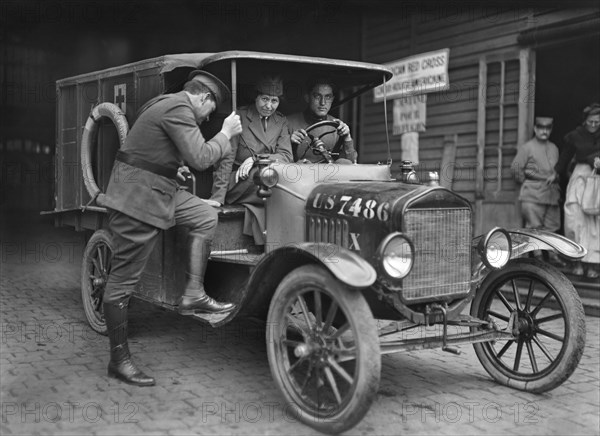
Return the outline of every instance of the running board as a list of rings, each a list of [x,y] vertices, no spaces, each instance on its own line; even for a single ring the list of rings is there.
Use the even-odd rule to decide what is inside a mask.
[[[223,320],[231,315],[231,311],[216,314],[202,313],[195,313],[189,316],[199,319],[204,322],[207,322],[213,326],[223,321]]]
[[[257,264],[264,254],[265,253],[250,253],[245,249],[238,250],[232,250],[216,251],[212,251],[209,259],[210,261],[219,262],[239,264],[245,265],[249,265],[253,266]]]

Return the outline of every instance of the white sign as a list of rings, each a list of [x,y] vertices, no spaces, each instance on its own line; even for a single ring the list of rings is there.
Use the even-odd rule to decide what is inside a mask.
[[[449,58],[449,49],[443,49],[438,51],[434,51],[413,56],[390,63],[384,64],[395,74],[385,85],[385,93],[387,98],[396,98],[410,95],[441,91],[449,88],[448,66]],[[374,89],[374,102],[382,101],[384,97],[383,84]]]
[[[419,164],[419,132],[409,132],[401,135],[401,159],[411,161],[415,165]]]
[[[393,113],[393,134],[398,135],[410,132],[424,132],[426,129],[426,107],[427,97],[426,93],[421,95],[417,95],[404,97],[394,100]]]

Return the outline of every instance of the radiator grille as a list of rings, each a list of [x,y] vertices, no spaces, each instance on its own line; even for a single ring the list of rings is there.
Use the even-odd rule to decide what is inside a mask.
[[[469,209],[452,208],[448,209],[408,209],[403,218],[403,232],[413,241],[415,248],[415,255],[414,264],[410,274],[403,281],[403,287],[402,294],[404,299],[411,302],[425,301],[444,296],[459,296],[468,293],[470,288],[471,267],[470,256],[471,228],[471,213]]]
[[[308,216],[308,240],[312,242],[321,242],[334,243],[342,247],[348,248],[349,244],[349,230],[347,220],[339,218],[313,217]]]

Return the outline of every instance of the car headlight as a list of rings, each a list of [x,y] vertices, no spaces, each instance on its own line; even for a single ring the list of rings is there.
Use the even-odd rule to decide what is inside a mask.
[[[414,247],[410,240],[400,233],[396,232],[387,236],[382,242],[379,249],[379,256],[382,270],[392,279],[401,279],[408,275],[412,267],[414,258]]]
[[[478,250],[484,264],[491,269],[499,269],[505,266],[510,259],[511,255],[511,247],[512,245],[510,235],[506,230],[499,228],[494,228],[487,233],[480,241],[478,246]]]
[[[262,184],[269,188],[271,188],[278,184],[279,178],[278,174],[276,170],[270,167],[264,167],[260,172],[260,180]]]

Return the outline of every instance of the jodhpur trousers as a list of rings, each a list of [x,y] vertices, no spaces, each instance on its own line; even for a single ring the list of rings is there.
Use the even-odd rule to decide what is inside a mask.
[[[161,230],[115,210],[110,210],[108,224],[112,234],[113,250],[113,258],[111,264],[111,269],[104,295],[104,302],[116,305],[131,295],[139,281],[144,270],[148,259],[153,250]],[[215,232],[218,219],[218,212],[212,207],[199,198],[184,190],[178,190],[175,197],[176,204],[175,211],[175,225],[182,226],[189,230],[189,237],[200,237],[207,241],[211,242]]]

